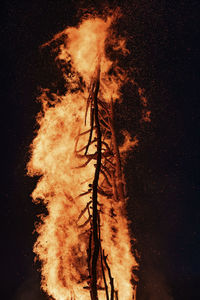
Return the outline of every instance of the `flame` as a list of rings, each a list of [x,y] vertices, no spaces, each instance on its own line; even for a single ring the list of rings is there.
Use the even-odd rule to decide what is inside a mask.
[[[42,105],[42,112],[38,114],[37,121],[39,125],[39,129],[31,147],[31,158],[27,166],[29,176],[39,175],[40,178],[35,189],[32,194],[33,201],[37,203],[41,202],[47,206],[48,216],[41,216],[41,222],[36,227],[38,237],[33,250],[41,262],[42,288],[50,296],[57,300],[79,299],[86,300],[91,298],[88,289],[88,276],[87,257],[90,222],[87,213],[90,208],[91,196],[89,192],[95,171],[94,160],[88,162],[88,158],[84,157],[82,149],[87,145],[90,128],[90,122],[85,122],[88,99],[90,97],[91,85],[97,75],[98,67],[100,71],[100,79],[99,98],[110,107],[111,103],[121,99],[120,88],[127,79],[127,74],[107,57],[105,49],[106,43],[110,41],[113,45],[113,49],[122,53],[127,53],[124,39],[113,39],[114,32],[110,29],[115,18],[110,16],[106,18],[92,17],[85,19],[76,27],[70,27],[54,37],[53,41],[64,35],[64,42],[59,46],[57,58],[63,66],[70,63],[72,73],[64,74],[68,91],[64,96],[53,95],[54,99],[53,105],[47,95],[49,91],[44,89],[40,98]],[[125,299],[129,300],[135,297],[136,288],[131,284],[133,269],[139,267],[131,251],[131,240],[125,208],[126,204],[126,197],[117,201],[112,197],[106,197],[103,193],[97,196],[101,207],[100,219],[102,247],[107,258],[119,299]],[[137,144],[137,139],[132,139],[126,131],[124,144],[119,148],[119,152],[125,152]],[[98,296],[100,300],[106,299],[104,289],[99,289]],[[95,143],[91,143],[88,155],[92,155],[96,150]],[[111,138],[105,134],[104,139],[105,144],[111,145]],[[116,177],[116,184],[124,184],[123,173],[121,179]],[[103,177],[101,173],[99,181],[99,186],[103,185]],[[80,77],[85,84],[79,88]],[[102,286],[102,277],[98,281],[98,285]],[[116,70],[112,75],[111,69]]]

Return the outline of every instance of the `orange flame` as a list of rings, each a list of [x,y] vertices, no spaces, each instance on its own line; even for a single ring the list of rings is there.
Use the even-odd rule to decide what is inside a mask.
[[[88,233],[89,228],[88,217],[84,212],[90,200],[90,194],[86,192],[94,176],[95,167],[92,161],[87,164],[87,159],[76,154],[75,148],[82,150],[88,141],[88,134],[81,134],[90,130],[90,123],[85,121],[85,112],[90,90],[90,84],[96,75],[97,66],[100,66],[101,73],[99,95],[104,102],[109,104],[121,97],[120,88],[127,79],[126,73],[106,56],[105,47],[107,39],[113,40],[113,33],[110,28],[114,18],[108,16],[106,20],[92,17],[83,21],[77,28],[71,27],[54,37],[54,40],[64,34],[65,40],[59,49],[58,59],[64,64],[71,64],[72,74],[64,75],[68,86],[68,92],[62,97],[54,95],[54,105],[50,106],[46,89],[40,97],[43,105],[43,112],[38,115],[37,121],[39,125],[38,133],[31,146],[32,155],[28,167],[29,176],[40,175],[40,180],[32,194],[33,200],[37,203],[41,201],[47,206],[48,216],[41,216],[41,223],[35,228],[39,235],[34,247],[34,251],[42,263],[41,271],[42,277],[42,287],[45,292],[57,300],[79,299],[86,300],[91,298],[86,286],[88,277],[87,263]],[[117,202],[112,199],[107,199],[104,195],[100,195],[98,200],[101,205],[101,233],[102,245],[108,260],[118,294],[119,299],[133,299],[135,292],[135,288],[131,283],[133,268],[137,268],[138,265],[131,251],[131,242],[125,210],[125,199]],[[125,140],[119,151],[124,153],[137,144],[137,139],[131,140],[130,135],[124,132]],[[112,46],[123,53],[127,52],[124,39],[120,39]],[[84,88],[73,90],[74,86],[78,86],[80,75],[84,83]],[[105,299],[105,292],[100,289],[99,294],[99,300]],[[89,153],[96,149],[94,143],[90,148]],[[115,75],[110,75],[111,68],[115,68]],[[109,137],[105,137],[105,142],[110,143]],[[104,179],[100,177],[100,184]]]

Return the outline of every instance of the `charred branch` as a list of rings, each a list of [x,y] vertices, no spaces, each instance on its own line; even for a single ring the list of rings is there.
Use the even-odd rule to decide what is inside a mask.
[[[104,132],[102,140],[103,142],[106,138],[110,138],[111,134],[110,130],[106,127],[102,128],[104,129]]]
[[[105,156],[105,160],[110,166],[111,167],[114,169],[115,169],[115,163],[114,163],[109,159],[106,157]]]
[[[106,112],[106,116],[103,116],[102,112],[100,110],[99,112],[100,119],[101,125],[102,125],[110,130],[111,130],[110,125],[108,119],[109,121],[108,116]]]
[[[113,174],[112,169],[110,172],[110,169],[104,164],[102,164],[102,168],[105,173],[106,173],[107,177],[109,177],[110,180],[112,177],[112,172]]]
[[[107,262],[107,256],[105,256],[104,251],[103,249],[103,259],[108,272],[109,277],[110,281],[111,292],[110,296],[110,300],[114,300],[114,280],[111,275],[111,271],[109,266]]]
[[[89,206],[92,202],[93,201],[89,201],[86,206],[81,212],[78,218],[78,222],[80,220],[85,213],[87,211],[88,211]],[[90,215],[90,214],[89,213],[89,215]]]
[[[110,182],[106,173],[107,172],[104,172],[101,168],[101,173],[104,177],[104,181],[106,182],[108,186],[112,187],[111,183]]]
[[[80,196],[77,197],[81,197],[86,195],[90,193],[91,193],[92,189],[87,189],[89,190],[85,192],[78,195]]]
[[[111,156],[113,156],[113,153],[110,148],[108,144],[104,141],[102,141],[102,146],[103,144],[106,148],[107,150],[106,154],[107,153]]]
[[[105,191],[103,190],[102,190],[99,186],[97,190],[98,194],[99,194],[107,198],[112,198],[112,195],[114,194]]]
[[[87,235],[91,232],[91,228],[90,228],[86,230],[85,231],[80,233],[78,236],[80,237],[86,235]]]
[[[78,224],[78,228],[82,228],[85,227],[89,222],[90,224],[90,221],[91,217],[89,217],[83,224],[79,225]]]
[[[79,166],[75,167],[77,169],[85,167],[89,164],[92,159],[97,159],[98,153],[97,155],[97,151],[96,153],[89,155],[85,156],[83,155],[79,155],[78,153],[78,157],[83,158],[85,157],[88,158],[86,162],[83,164]]]
[[[108,104],[99,99],[98,98],[98,103],[101,108],[107,113],[107,116],[111,115],[110,114],[110,110]]]
[[[86,146],[88,145],[84,146],[80,149],[78,150],[75,149],[75,152],[77,155],[88,147]],[[91,141],[90,140],[90,145],[94,144],[96,141],[96,139],[95,139]],[[86,152],[84,155],[81,156],[84,157],[88,154]]]

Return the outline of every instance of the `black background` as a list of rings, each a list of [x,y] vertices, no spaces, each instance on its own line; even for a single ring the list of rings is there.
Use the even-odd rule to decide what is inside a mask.
[[[127,60],[130,65],[136,68],[135,76],[139,83],[146,91],[152,116],[152,123],[135,128],[133,120],[138,108],[134,101],[128,96],[123,108],[127,114],[123,123],[133,135],[137,133],[140,137],[140,145],[129,157],[126,173],[129,196],[128,210],[138,242],[138,248],[141,253],[140,283],[138,293],[138,300],[159,300],[176,299],[189,300],[198,298],[198,283],[200,278],[199,259],[200,244],[199,227],[200,223],[199,184],[199,88],[198,57],[198,1],[179,1],[138,0],[134,1],[109,1],[112,6],[121,5],[125,17],[121,25],[122,34],[126,33],[131,54]],[[91,3],[100,8],[100,1],[42,1],[5,1],[2,12],[4,11],[1,43],[3,50],[1,57],[1,147],[3,151],[1,169],[2,178],[1,199],[1,247],[2,251],[1,260],[1,299],[37,300],[46,298],[39,290],[39,276],[33,261],[32,246],[35,239],[33,234],[35,215],[41,210],[31,203],[30,195],[37,180],[25,177],[29,146],[34,136],[35,124],[35,117],[40,108],[39,104],[35,102],[39,86],[46,87],[52,81],[58,85],[62,85],[59,72],[52,63],[53,59],[50,54],[41,51],[38,47],[67,26],[74,26],[79,19],[78,8],[91,7]]]

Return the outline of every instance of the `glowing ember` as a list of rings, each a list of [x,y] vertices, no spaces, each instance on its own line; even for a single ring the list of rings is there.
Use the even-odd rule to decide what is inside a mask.
[[[132,278],[136,284],[137,278],[133,276],[133,268],[137,269],[138,265],[131,251],[131,242],[125,208],[126,203],[125,186],[121,156],[137,144],[137,140],[131,138],[128,133],[124,132],[124,144],[118,148],[115,133],[113,104],[121,98],[120,89],[123,83],[128,80],[125,72],[106,56],[105,45],[109,42],[115,51],[119,51],[123,54],[127,53],[124,40],[115,38],[111,26],[115,18],[108,15],[107,19],[95,18],[91,17],[82,21],[77,28],[68,28],[57,36],[49,43],[63,36],[65,41],[59,47],[59,53],[57,58],[63,66],[70,65],[71,72],[64,75],[68,92],[63,96],[53,95],[54,103],[47,98],[47,91],[43,91],[41,98],[43,110],[38,116],[39,129],[37,135],[32,144],[32,156],[28,166],[28,174],[41,176],[32,196],[36,203],[40,201],[46,205],[49,215],[41,217],[41,222],[36,229],[39,235],[34,247],[34,251],[41,262],[42,287],[45,292],[57,300],[78,299],[135,299],[136,285],[131,283]]]

